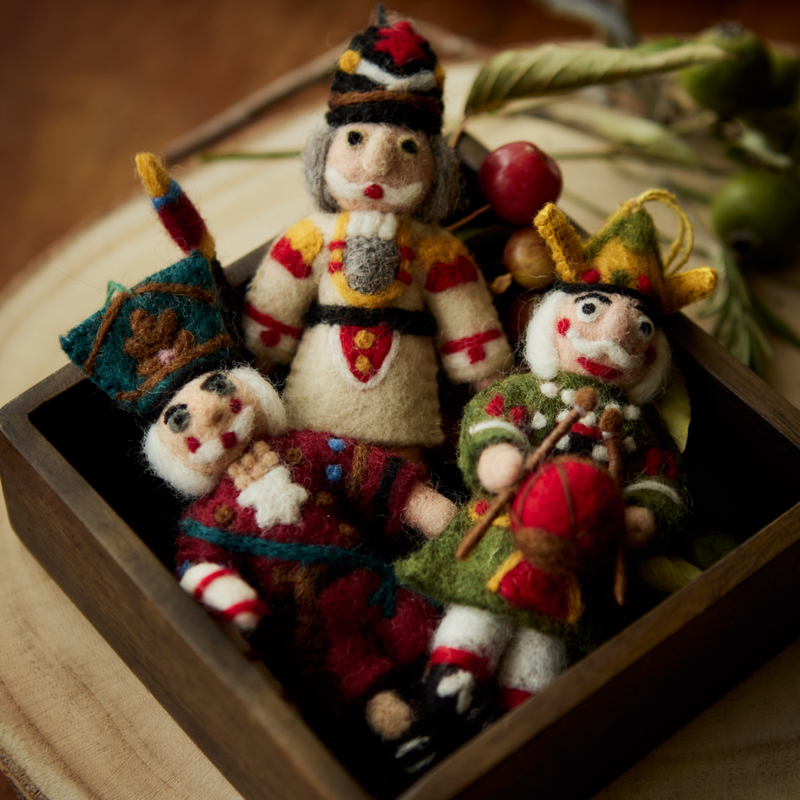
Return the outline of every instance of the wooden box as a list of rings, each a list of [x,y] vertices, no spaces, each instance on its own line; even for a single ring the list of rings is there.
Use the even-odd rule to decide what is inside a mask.
[[[523,787],[540,798],[590,795],[800,634],[800,619],[779,613],[800,601],[800,485],[794,478],[800,471],[800,412],[776,394],[682,315],[671,320],[667,326],[689,386],[694,413],[686,457],[697,519],[735,535],[744,543],[696,580],[664,600],[558,679],[550,688],[496,722],[410,786],[401,797],[435,799],[516,796]],[[0,411],[0,473],[12,526],[27,547],[178,723],[245,798],[328,798],[342,800],[371,797],[291,707],[263,666],[246,659],[242,641],[219,626],[179,588],[168,566],[177,504],[165,487],[142,471],[137,459],[138,425],[68,365]],[[233,283],[239,283],[254,267],[257,251],[228,268]]]

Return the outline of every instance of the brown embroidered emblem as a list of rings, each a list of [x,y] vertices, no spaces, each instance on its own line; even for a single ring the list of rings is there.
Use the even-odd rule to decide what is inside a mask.
[[[180,360],[194,347],[195,339],[191,332],[184,328],[179,328],[177,316],[173,309],[165,309],[156,319],[146,311],[140,308],[134,310],[130,316],[132,334],[123,345],[123,352],[137,361],[137,374],[148,377],[160,373],[175,360]]]

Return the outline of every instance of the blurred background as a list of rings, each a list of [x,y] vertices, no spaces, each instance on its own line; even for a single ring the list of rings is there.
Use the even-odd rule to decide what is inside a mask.
[[[58,238],[102,214],[139,189],[131,159],[142,149],[163,153],[172,141],[291,69],[303,65],[365,26],[374,6],[371,0],[190,0],[114,2],[107,0],[3,0],[0,17],[5,43],[0,53],[0,162],[2,185],[0,295],[16,280],[22,280]],[[399,0],[386,5],[411,18],[441,25],[464,37],[495,48],[539,40],[593,37],[591,25],[560,17],[533,0]],[[673,0],[669,3],[629,0],[629,14],[636,32],[643,37],[668,33],[695,33],[719,20],[734,20],[770,39],[800,43],[800,6],[780,0]]]

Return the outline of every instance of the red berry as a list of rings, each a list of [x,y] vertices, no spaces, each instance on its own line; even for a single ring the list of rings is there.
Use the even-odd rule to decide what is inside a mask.
[[[487,201],[498,216],[507,221],[519,225],[530,225],[537,212],[548,202],[555,202],[560,194],[562,186],[561,172],[556,162],[542,150],[529,142],[514,142],[500,147],[489,154],[478,171],[479,186]]]

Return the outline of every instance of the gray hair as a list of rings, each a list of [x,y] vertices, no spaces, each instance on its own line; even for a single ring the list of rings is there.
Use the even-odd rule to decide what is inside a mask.
[[[421,222],[437,222],[446,217],[456,208],[461,187],[461,176],[457,154],[446,142],[441,133],[428,137],[434,163],[432,182],[431,187],[424,201],[410,215]],[[330,213],[335,213],[341,210],[329,191],[324,177],[328,151],[338,128],[326,125],[316,130],[310,137],[302,155],[303,171],[307,188],[319,210]]]

